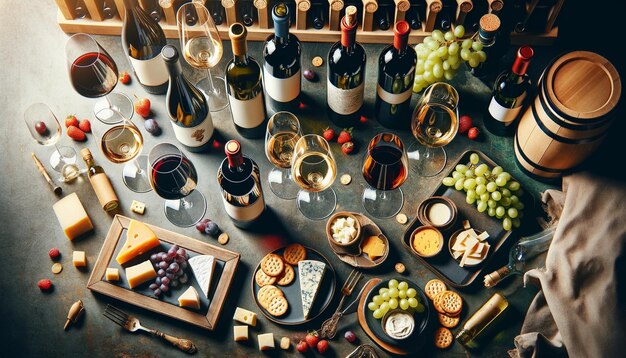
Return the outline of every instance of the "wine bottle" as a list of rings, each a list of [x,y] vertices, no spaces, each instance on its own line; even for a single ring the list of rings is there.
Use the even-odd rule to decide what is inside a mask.
[[[85,18],[87,17],[88,13],[86,6],[83,0],[76,0],[75,6],[74,7],[74,11],[75,17],[80,19]]]
[[[473,68],[470,67],[470,71],[473,75],[489,85],[493,85],[494,76],[502,71],[502,59],[510,45],[509,36],[500,36],[501,22],[498,16],[494,14],[486,14],[481,17],[478,35],[478,40],[482,45],[482,50],[487,56],[485,61],[480,63],[477,67]]]
[[[184,77],[182,67],[179,61],[179,52],[174,46],[170,45],[164,46],[161,54],[169,74],[169,84],[166,97],[166,108],[169,116],[172,121],[175,137],[186,149],[192,152],[199,152],[207,150],[210,146],[210,141],[214,132],[214,128],[207,99],[203,93]]]
[[[417,56],[413,47],[407,46],[409,35],[411,30],[409,24],[405,21],[398,21],[394,27],[394,37],[393,44],[384,48],[379,57],[378,66],[378,81],[375,106],[375,115],[380,124],[387,128],[408,129],[411,116],[410,104],[417,60]]]
[[[87,167],[88,178],[95,192],[100,204],[105,211],[109,212],[115,209],[119,206],[119,201],[107,175],[102,167],[95,164],[92,154],[88,148],[83,148],[80,153]]]
[[[252,2],[250,1],[248,2],[244,2],[242,6],[242,21],[245,26],[249,27],[253,25],[254,23],[255,16],[254,15],[255,9]]]
[[[499,75],[494,85],[492,93],[492,97],[484,123],[486,128],[492,133],[498,135],[508,135],[512,134],[515,128],[514,123],[522,109],[528,93],[532,85],[530,77],[526,73],[527,69],[534,53],[530,46],[521,46],[517,52],[516,58],[510,71],[505,71]]]
[[[239,142],[235,140],[230,140],[225,145],[225,150],[226,158],[222,161],[217,173],[217,180],[221,190],[224,206],[226,211],[233,221],[236,226],[242,228],[249,228],[263,213],[265,209],[265,205],[259,168],[255,161],[248,157],[242,154],[241,146]]]
[[[453,8],[449,0],[443,0],[443,6],[441,10],[437,15],[436,22],[436,27],[444,32],[449,30],[451,26],[452,22],[453,12]]]
[[[508,308],[509,304],[505,297],[498,293],[494,293],[489,300],[488,300],[466,321],[461,330],[456,336],[456,340],[469,348],[476,348],[480,346],[478,337],[486,335],[484,333],[488,327],[493,327],[496,318],[501,317],[504,311]]]
[[[274,25],[274,34],[269,36],[264,45],[263,54],[264,61],[263,68],[263,80],[268,102],[268,110],[272,112],[285,111],[293,112],[298,109],[301,89],[301,44],[297,37],[289,32],[289,25],[290,17],[289,10],[285,3],[277,3],[272,10],[272,17]]]
[[[163,59],[160,55],[162,49],[166,44],[166,39],[163,31],[157,22],[140,7],[137,0],[123,0],[125,7],[125,14],[123,25],[121,38],[123,47],[129,59],[134,72],[139,82],[148,93],[155,94],[161,94],[165,93],[167,89],[168,75]]]
[[[324,5],[322,4],[314,3],[312,6],[312,18],[313,28],[318,30],[322,29],[325,25],[325,20],[326,16],[325,12],[327,11]]]
[[[329,52],[327,62],[327,109],[330,120],[340,127],[347,127],[358,124],[364,100],[364,95],[366,60],[366,54],[364,48],[356,41],[357,19],[357,10],[355,6],[348,6],[341,21],[341,40],[333,45]]]
[[[211,14],[215,25],[220,25],[223,23],[224,19],[224,12],[223,7],[218,3],[216,2],[212,4],[211,9]]]
[[[246,39],[247,35],[247,29],[240,23],[235,23],[230,26],[229,35],[231,41],[234,58],[227,64],[226,71],[226,78],[228,97],[231,108],[232,117],[236,128],[240,135],[247,138],[260,138],[264,136],[266,128],[267,120],[265,105],[263,95],[262,73],[259,65],[253,57],[248,56]]]
[[[410,25],[413,30],[420,30],[422,27],[422,23],[420,11],[424,7],[417,5],[411,5],[410,9],[407,13],[408,20]]]
[[[390,26],[391,26],[390,15],[389,7],[387,6],[380,6],[376,14],[377,14],[378,20],[378,25],[379,29],[385,31],[389,30]]]
[[[116,8],[114,3],[113,0],[109,0],[107,1],[103,1],[102,4],[102,13],[105,19],[110,19],[114,17],[115,17],[116,12]]]

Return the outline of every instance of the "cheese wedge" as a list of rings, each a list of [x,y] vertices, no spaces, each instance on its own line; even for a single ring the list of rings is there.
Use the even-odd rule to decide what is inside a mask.
[[[53,209],[58,220],[66,236],[69,240],[73,240],[83,234],[93,229],[93,225],[80,200],[76,193],[72,193],[58,201],[53,205]]]
[[[487,231],[483,231],[477,238],[481,241],[483,241],[487,239],[488,237],[489,239],[489,233],[488,235]]]
[[[247,324],[251,326],[256,326],[256,323],[257,317],[256,313],[250,311],[242,308],[241,307],[237,307],[235,312],[234,315],[233,319],[239,322]]]
[[[299,275],[303,313],[305,319],[309,319],[309,314],[321,285],[322,279],[326,269],[326,264],[322,262],[314,260],[303,260],[298,263]]]
[[[267,333],[263,334],[259,334],[257,337],[258,339],[259,349],[262,351],[273,349],[275,348],[274,339],[273,333]]]
[[[190,265],[198,283],[204,295],[204,296],[208,298],[212,279],[212,277],[216,262],[215,257],[210,255],[199,255],[193,257],[188,260],[189,265]]]
[[[362,251],[369,255],[370,260],[375,260],[383,255],[385,251],[385,245],[383,241],[377,236],[368,236],[364,241],[362,245]]]
[[[127,238],[122,249],[117,256],[116,260],[120,265],[125,263],[155,247],[159,246],[160,242],[152,230],[151,230],[143,223],[135,220],[131,220],[127,234]]]
[[[146,260],[140,264],[126,268],[125,272],[129,285],[131,289],[136,287],[145,282],[156,277],[157,275],[150,260]]]
[[[195,309],[200,309],[200,300],[199,296],[197,292],[193,286],[189,286],[187,290],[182,294],[178,297],[179,306],[183,307],[187,307]]]

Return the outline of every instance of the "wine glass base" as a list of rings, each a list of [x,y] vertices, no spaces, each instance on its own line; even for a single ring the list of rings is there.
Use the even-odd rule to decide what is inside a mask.
[[[119,112],[125,119],[131,119],[134,113],[132,100],[125,94],[118,92],[111,92],[106,96],[97,100],[94,109],[94,113],[97,119],[104,123],[111,124],[119,122],[121,120],[115,111]]]
[[[414,169],[415,173],[423,177],[430,177],[435,176],[441,172],[446,165],[447,155],[443,147],[427,147],[418,142],[414,142],[407,150],[407,155],[409,159],[410,167]]]
[[[77,160],[77,154],[75,150],[71,147],[65,146],[60,146],[53,152],[50,158],[50,164],[53,170],[58,172],[63,173],[63,168],[67,165],[75,165]]]
[[[206,211],[207,205],[206,199],[204,197],[199,191],[195,190],[183,199],[175,200],[165,200],[165,217],[173,224],[180,227],[191,227],[200,221],[204,216]]]
[[[333,189],[330,188],[321,192],[316,192],[312,193],[307,191],[301,190],[298,192],[297,199],[297,205],[301,213],[306,217],[313,220],[321,220],[328,217],[335,211],[337,202],[336,195]]]
[[[292,179],[290,175],[291,171],[286,169],[273,168],[268,175],[268,181],[270,188],[274,194],[278,197],[282,199],[290,200],[298,198],[298,193],[300,189],[295,183]]]
[[[364,190],[362,196],[362,202],[363,206],[368,213],[376,218],[384,219],[392,217],[399,213],[404,203],[403,192],[399,189],[387,191],[382,191],[367,187]]]
[[[143,193],[151,191],[152,189],[150,185],[148,176],[147,175],[147,155],[140,155],[133,160],[134,162],[130,162],[126,164],[123,168],[123,180],[126,186],[131,190],[138,193]]]
[[[210,112],[217,112],[223,110],[229,106],[229,102],[227,96],[225,78],[217,76],[213,76],[213,91],[209,90],[211,87],[210,82],[208,78],[204,78],[197,82],[196,86],[204,92],[208,99],[209,107]]]

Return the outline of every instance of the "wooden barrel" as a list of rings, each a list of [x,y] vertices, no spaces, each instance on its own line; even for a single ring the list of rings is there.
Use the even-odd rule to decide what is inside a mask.
[[[517,130],[514,143],[516,159],[519,167],[529,175],[542,179],[558,179],[564,172],[577,166],[596,150],[606,136],[615,116],[615,110],[621,94],[621,82],[616,69],[609,61],[597,54],[584,51],[575,51],[564,55],[554,60],[544,71],[539,82],[536,97],[521,117]]]

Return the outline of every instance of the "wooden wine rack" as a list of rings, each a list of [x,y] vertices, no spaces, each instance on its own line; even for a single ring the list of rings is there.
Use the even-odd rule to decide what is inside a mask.
[[[340,39],[339,23],[345,6],[358,2],[360,17],[360,28],[357,34],[357,41],[364,43],[391,43],[393,36],[393,25],[387,30],[380,30],[374,23],[378,11],[384,6],[386,10],[393,6],[390,17],[394,22],[406,19],[408,11],[418,2],[425,7],[425,12],[421,29],[411,31],[409,43],[413,44],[420,42],[434,30],[438,14],[446,4],[456,8],[452,22],[456,24],[462,24],[475,7],[472,0],[285,0],[295,11],[295,21],[292,21],[290,32],[298,36],[301,41],[310,42],[334,42]],[[57,17],[61,29],[68,34],[80,32],[103,35],[120,35],[124,13],[123,0],[55,0],[59,9]],[[254,41],[264,41],[272,32],[271,8],[277,0],[218,0],[204,0],[206,6],[221,6],[223,10],[223,23],[216,25],[223,39],[228,39],[228,25],[242,20],[243,5],[254,8],[254,23],[248,27],[248,39]],[[511,43],[516,44],[549,45],[555,41],[558,34],[558,27],[554,26],[558,14],[565,0],[556,0],[549,10],[545,30],[541,33],[511,33]],[[156,11],[161,15],[160,24],[167,38],[178,38],[178,31],[176,25],[176,9],[183,3],[188,1],[172,1],[173,5],[166,7],[160,7],[158,0],[139,0],[140,5],[149,12]],[[309,14],[314,5],[319,6],[319,1],[324,1],[324,9],[328,8],[324,26],[320,29],[314,29]],[[497,13],[503,9],[503,0],[480,0],[487,3],[487,11]],[[539,0],[531,0],[525,4],[528,18]],[[105,4],[115,12],[113,18],[106,18],[103,10]],[[79,19],[76,9],[77,4],[86,10],[86,16]]]

